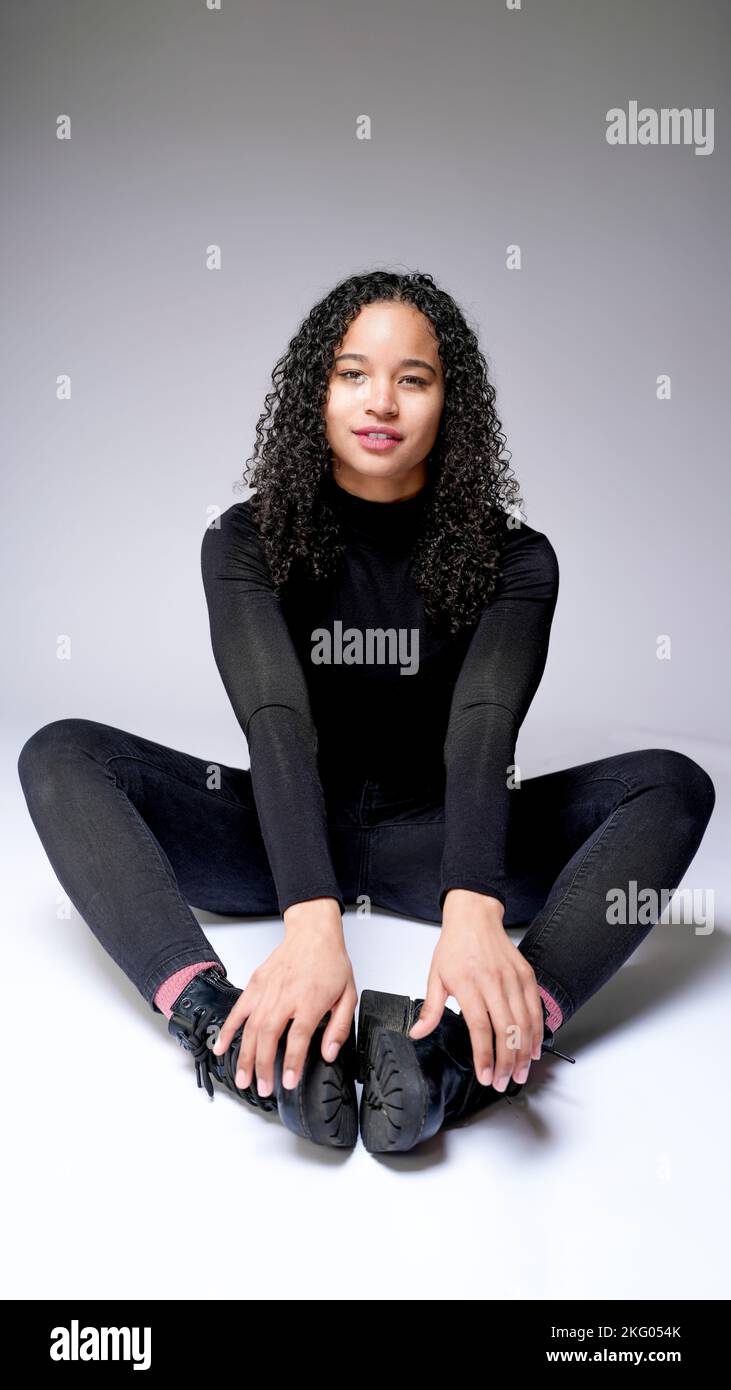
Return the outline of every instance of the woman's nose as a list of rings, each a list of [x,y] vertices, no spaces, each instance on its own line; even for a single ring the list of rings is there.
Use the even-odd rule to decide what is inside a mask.
[[[365,404],[378,414],[387,414],[393,411],[395,402],[392,390],[389,388],[372,389],[366,400]]]

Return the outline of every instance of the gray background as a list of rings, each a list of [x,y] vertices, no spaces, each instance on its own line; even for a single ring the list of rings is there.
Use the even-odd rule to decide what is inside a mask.
[[[17,1139],[5,1151],[3,1189],[17,1196],[5,1232],[9,1296],[188,1297],[197,1254],[213,1248],[226,1296],[319,1297],[719,1297],[728,1296],[727,1095],[728,948],[727,793],[729,777],[728,67],[730,6],[707,0],[534,0],[514,14],[499,0],[224,0],[220,14],[198,0],[6,0],[2,6],[3,472],[2,544],[6,1030],[14,1045],[5,1102]],[[630,748],[665,745],[694,755],[714,777],[719,801],[688,884],[715,891],[718,930],[708,937],[658,926],[621,972],[568,1026],[564,1048],[580,1065],[546,1062],[525,1112],[512,1107],[393,1166],[358,1152],[343,1166],[224,1098],[206,1111],[186,1059],[79,919],[57,920],[57,885],[23,804],[14,764],[23,741],[44,722],[75,715],[112,723],[212,760],[248,765],[248,752],[214,665],[198,563],[208,507],[231,504],[275,363],[306,311],[343,276],[378,266],[427,270],[461,302],[485,349],[529,522],[549,536],[560,559],[561,587],[546,672],[518,745],[523,776]],[[424,994],[436,929],[377,913],[345,924],[358,987]],[[689,146],[609,147],[605,112],[634,100],[642,106],[715,108],[715,151],[702,157]],[[239,983],[279,942],[281,922],[235,924],[198,914]],[[58,374],[72,375],[71,402],[55,400]],[[658,374],[672,375],[672,401],[655,399]],[[208,244],[222,246],[222,271],[204,268]],[[505,269],[506,247],[522,246],[523,270]],[[657,635],[672,637],[672,661],[656,660]],[[72,117],[71,142],[54,138],[60,113]],[[372,140],[356,140],[356,118],[372,117]],[[71,637],[72,660],[56,659],[58,635]],[[208,1209],[192,1211],[192,1182]]]

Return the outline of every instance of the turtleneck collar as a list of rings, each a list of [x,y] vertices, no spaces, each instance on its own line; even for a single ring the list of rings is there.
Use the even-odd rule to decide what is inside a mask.
[[[344,528],[366,543],[380,549],[405,550],[413,544],[422,527],[426,508],[433,495],[433,477],[428,477],[426,484],[415,494],[408,498],[390,502],[365,499],[347,491],[335,481],[332,473],[327,473],[324,485],[324,494]]]

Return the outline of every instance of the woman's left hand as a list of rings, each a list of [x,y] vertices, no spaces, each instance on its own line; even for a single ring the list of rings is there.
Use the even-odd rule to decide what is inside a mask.
[[[502,903],[493,897],[462,889],[452,889],[445,897],[441,935],[433,956],[424,1004],[409,1037],[416,1039],[429,1035],[439,1022],[448,996],[456,998],[470,1032],[476,1076],[481,1083],[504,1091],[512,1075],[517,1083],[527,1080],[531,1060],[540,1060],[544,1029],[541,998],[533,969],[504,931]],[[496,1044],[494,1056],[493,1031]]]

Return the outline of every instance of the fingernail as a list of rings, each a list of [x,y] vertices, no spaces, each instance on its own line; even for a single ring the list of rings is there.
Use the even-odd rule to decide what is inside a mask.
[[[325,1053],[327,1060],[333,1060],[337,1053],[339,1045],[336,1043],[332,1043],[328,1045]]]
[[[481,1084],[486,1085],[490,1085],[492,1078],[492,1068],[488,1067],[481,1072]]]
[[[269,1094],[271,1090],[271,1084],[262,1079],[257,1079],[257,1091],[260,1096],[265,1096]]]
[[[506,1089],[508,1082],[508,1078],[504,1076],[498,1079],[493,1081],[493,1088],[501,1092],[502,1092]]]
[[[235,1076],[235,1081],[236,1085],[240,1088],[244,1088],[245,1084],[245,1073],[242,1069],[238,1069]]]
[[[295,1072],[291,1069],[287,1069],[284,1074],[283,1081],[284,1086],[289,1089],[293,1088],[295,1083]]]
[[[529,1066],[524,1066],[515,1073],[514,1078],[517,1083],[522,1083],[526,1081],[529,1073]]]

